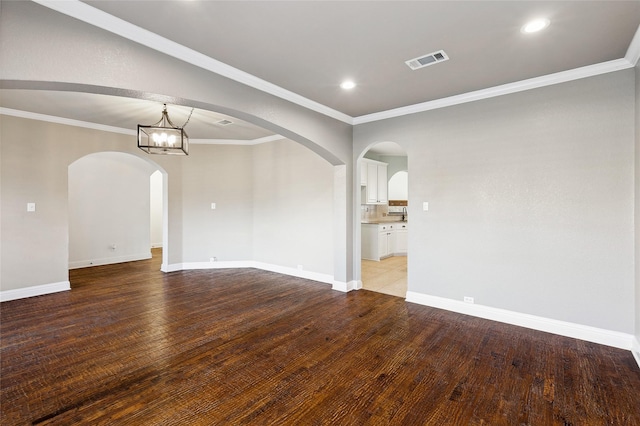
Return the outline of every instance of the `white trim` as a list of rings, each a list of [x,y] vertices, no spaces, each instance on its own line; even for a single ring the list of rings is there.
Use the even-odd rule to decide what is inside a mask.
[[[44,6],[90,24],[191,64],[314,111],[352,125],[361,124],[445,107],[552,85],[633,67],[640,57],[640,27],[636,33],[628,49],[624,58],[592,65],[503,85],[427,102],[361,116],[355,118],[226,64],[93,7],[78,0],[33,0]]]
[[[287,267],[259,262],[253,262],[254,266],[252,267],[259,269],[296,277],[307,279],[324,283],[333,285],[335,283],[332,275],[309,271],[296,268]]]
[[[442,309],[532,329],[564,336],[583,340],[627,350],[631,350],[633,335],[589,326],[531,315],[477,304],[472,304],[445,298],[408,291],[406,301]]]
[[[631,351],[639,367],[640,367],[640,341],[638,336],[634,336],[632,343],[632,346]]]
[[[161,271],[166,272],[172,272],[184,270],[224,269],[229,268],[253,268],[311,280],[333,285],[337,283],[331,275],[316,272],[301,270],[296,268],[288,267],[255,261],[217,261],[215,262],[189,262],[166,265],[162,265]]]
[[[452,106],[490,98],[548,86],[621,70],[634,67],[627,59],[619,59],[538,77],[453,96],[417,104],[360,116],[353,119],[353,124],[356,125],[417,113]]]
[[[162,263],[160,270],[165,273],[169,273],[183,270],[182,266],[183,265],[179,263],[177,264],[170,264]]]
[[[625,59],[635,67],[640,59],[640,26],[639,26],[629,46],[625,55]]]
[[[259,90],[292,102],[309,109],[352,125],[352,117],[264,80],[207,56],[201,53],[123,20],[77,0],[60,1],[56,0],[33,0],[37,3],[56,11],[93,25],[140,44],[165,54]]]
[[[69,262],[69,269],[76,269],[80,268],[104,265],[112,264],[135,261],[142,260],[151,259],[152,257],[151,252],[141,253],[123,256],[103,258],[97,259],[90,259],[78,261]]]
[[[132,136],[136,136],[137,132],[134,130],[77,120],[37,113],[8,108],[0,107],[0,115],[5,115],[54,123],[59,124],[96,130],[117,133]],[[250,146],[285,139],[285,137],[277,134],[251,140],[233,139],[189,139],[190,144],[225,145],[246,145]]]
[[[286,139],[285,137],[277,134],[276,135],[268,136],[255,139],[251,140],[229,139],[191,139],[188,141],[192,144],[222,145],[245,145],[249,146],[261,144],[269,142],[281,140]]]
[[[69,281],[60,282],[40,285],[32,286],[24,288],[0,291],[0,302],[2,302],[20,299],[66,291],[71,289]]]
[[[332,285],[332,290],[334,290],[342,292],[348,292],[362,288],[362,282],[360,281],[353,280],[348,282],[334,281]]]
[[[132,136],[136,136],[137,132],[135,130],[105,125],[83,121],[54,116],[43,114],[0,107],[0,114],[5,115],[54,123],[103,131],[128,135]]]
[[[95,8],[78,0],[34,0],[35,2],[58,12],[90,24],[191,64],[306,108],[352,125],[357,125],[441,108],[552,85],[630,68],[636,65],[640,57],[640,26],[631,42],[624,58],[578,68],[458,95],[357,117],[353,117],[309,99],[212,58]]]

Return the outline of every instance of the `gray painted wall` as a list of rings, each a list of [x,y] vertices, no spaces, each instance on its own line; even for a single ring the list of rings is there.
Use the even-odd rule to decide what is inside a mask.
[[[454,107],[357,126],[354,130],[355,146],[351,144],[352,127],[171,58],[29,2],[2,2],[0,33],[0,73],[4,87],[45,88],[89,91],[135,97],[147,97],[214,110],[261,125],[312,149],[333,164],[345,164],[334,168],[334,271],[337,279],[349,280],[358,274],[352,255],[358,221],[353,200],[353,159],[369,144],[380,140],[400,143],[409,154],[412,231],[409,236],[409,290],[460,300],[465,296],[474,296],[477,303],[624,332],[634,331],[634,301],[639,302],[640,283],[633,278],[634,138],[637,149],[639,136],[634,134],[634,107],[639,93],[631,70]],[[67,277],[66,222],[66,176],[57,172],[82,156],[110,148],[131,153],[130,138],[48,124],[34,127],[14,118],[2,117],[0,158],[2,209],[1,285],[3,290],[62,281]],[[192,247],[193,235],[182,233],[185,215],[191,219],[193,200],[183,200],[183,189],[198,183],[197,176],[183,171],[184,159],[155,159],[169,175],[170,264],[201,258],[203,250]],[[24,207],[28,201],[38,202],[38,212],[27,216]],[[421,201],[430,201],[430,212],[420,211]],[[55,150],[61,141],[69,144],[69,150]],[[636,335],[640,329],[640,315],[635,313]]]
[[[529,314],[629,333],[634,332],[634,241],[633,237],[634,179],[634,72],[628,70],[443,109],[355,126],[354,131],[354,156],[358,156],[370,143],[393,140],[408,152],[409,174],[409,214],[410,218],[408,291],[462,301],[465,296],[475,297],[475,303]],[[422,201],[429,201],[429,212],[422,211]]]
[[[334,171],[334,184],[340,189],[334,192],[333,232],[334,250],[334,278],[344,283],[353,279],[353,238],[347,237],[353,233],[352,176],[351,125],[315,112],[221,76],[170,57],[31,2],[2,2],[0,37],[2,41],[0,52],[0,76],[4,88],[44,89],[82,91],[132,97],[147,98],[221,112],[261,126],[309,148],[336,167]],[[169,253],[169,263],[183,262],[182,235],[177,234]],[[174,181],[169,184],[169,191],[182,186],[182,182]],[[180,211],[174,213],[174,218],[182,223]]]
[[[12,117],[2,115],[0,130],[2,216],[0,220],[2,239],[0,290],[7,290],[39,285],[68,281],[69,248],[68,203],[68,167],[78,159],[97,152],[116,151],[137,155],[135,145],[129,136]],[[172,223],[168,241],[178,249],[181,243],[178,236],[181,198],[179,192],[172,191],[171,195],[174,203],[169,212]],[[27,202],[36,202],[36,211],[31,214],[26,211]],[[166,170],[179,169],[179,162],[165,163]],[[174,173],[173,181],[179,181],[179,173]],[[157,163],[162,165],[165,159],[160,157]]]
[[[300,265],[306,270],[332,275],[333,267],[333,257],[328,255],[333,251],[333,167],[321,158],[303,147],[288,140],[284,140],[255,146],[253,152],[253,186],[254,260],[262,262],[296,268]]]
[[[168,263],[205,262],[214,256],[221,260],[256,260],[293,268],[301,263],[306,271],[332,275],[334,258],[332,228],[334,167],[311,151],[291,141],[282,141],[258,146],[192,145],[190,157],[148,156],[135,147],[135,140],[128,136],[1,115],[0,141],[2,214],[0,220],[2,239],[0,287],[2,291],[67,281],[69,257],[68,167],[77,160],[102,151],[115,151],[110,157],[133,154],[142,164],[144,191],[131,185],[122,197],[144,201],[144,212],[139,214],[143,232],[127,245],[149,249],[149,174],[157,167],[167,172],[168,189],[170,246],[177,256]],[[83,237],[86,247],[104,247],[104,235],[94,226],[86,227]],[[95,185],[92,200],[108,198],[110,192]],[[37,211],[26,213],[27,202],[37,202]],[[216,202],[216,210],[211,209],[211,202]]]
[[[253,207],[252,176],[252,147],[240,146],[190,145],[190,156],[184,159],[182,189],[184,200],[183,207],[183,262],[208,262],[210,257],[217,257],[219,261],[234,260],[252,260],[252,250],[253,221],[252,212]],[[211,203],[216,203],[216,210],[211,210]]]

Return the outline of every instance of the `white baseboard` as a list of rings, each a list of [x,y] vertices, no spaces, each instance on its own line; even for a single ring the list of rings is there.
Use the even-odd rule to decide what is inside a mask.
[[[0,302],[15,300],[25,298],[43,295],[70,290],[70,281],[64,281],[62,282],[32,286],[24,288],[10,290],[0,291]]]
[[[329,284],[335,287],[336,283],[331,275],[294,268],[254,261],[218,261],[214,262],[190,262],[167,265],[163,264],[161,270],[164,272],[173,272],[183,270],[221,269],[232,268],[253,268],[311,280]]]
[[[632,348],[631,351],[639,367],[640,367],[640,341],[638,336],[634,336],[632,344]]]
[[[350,291],[362,289],[362,282],[353,280],[348,282],[334,281],[332,284],[332,290],[340,291],[345,293]]]
[[[627,350],[631,350],[634,336],[630,334],[562,321],[492,307],[468,303],[409,291],[406,298],[407,301],[419,304],[492,320],[564,336],[583,340]]]
[[[69,269],[75,269],[87,267],[104,265],[149,259],[153,258],[150,252],[145,253],[141,253],[123,256],[103,258],[101,259],[92,259],[77,261],[69,262]]]
[[[250,268],[254,267],[252,261],[218,261],[214,262],[187,262],[175,264],[169,264],[165,271],[163,268],[163,272],[170,272],[184,270],[218,269],[235,268]]]

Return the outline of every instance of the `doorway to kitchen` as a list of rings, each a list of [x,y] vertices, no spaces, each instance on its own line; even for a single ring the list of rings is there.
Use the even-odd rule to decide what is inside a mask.
[[[360,180],[360,257],[361,264],[360,277],[363,289],[405,298],[407,292],[408,258],[408,231],[409,227],[408,204],[408,157],[403,148],[392,142],[383,142],[374,145],[367,150],[359,160]]]

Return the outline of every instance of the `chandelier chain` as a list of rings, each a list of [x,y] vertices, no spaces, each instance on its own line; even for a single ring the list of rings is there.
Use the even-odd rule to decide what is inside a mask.
[[[194,110],[194,109],[193,107],[186,121],[183,126],[180,127],[185,128],[188,123],[189,122]]]

